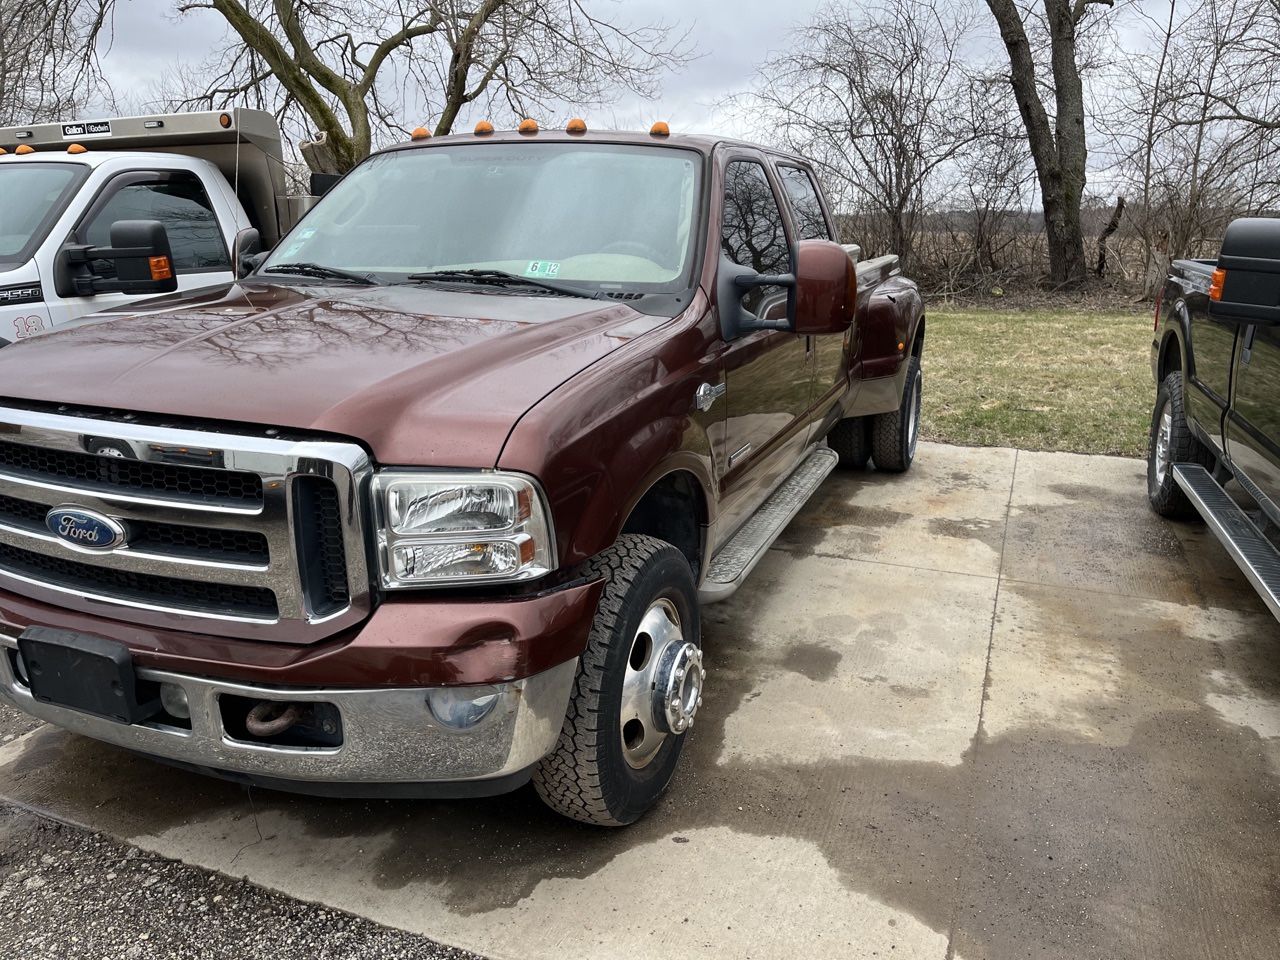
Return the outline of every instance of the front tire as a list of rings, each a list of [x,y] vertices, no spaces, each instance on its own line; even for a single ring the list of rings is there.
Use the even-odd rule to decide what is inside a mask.
[[[686,557],[672,545],[651,537],[626,534],[613,546],[588,563],[588,573],[605,576],[605,585],[586,648],[582,656],[557,747],[536,767],[532,781],[540,797],[556,812],[581,822],[612,827],[633,823],[655,804],[673,775],[694,716],[702,701],[703,677],[698,599],[693,575]]]
[[[871,439],[872,457],[878,470],[890,472],[904,472],[910,468],[917,448],[922,396],[922,373],[919,359],[912,355],[908,361],[907,372],[900,407],[895,411],[874,416],[871,426]]]
[[[1168,374],[1159,387],[1153,411],[1149,438],[1147,476],[1148,496],[1151,507],[1158,515],[1175,519],[1186,519],[1197,515],[1194,507],[1174,479],[1172,465],[1179,463],[1197,464],[1213,470],[1214,457],[1191,431],[1185,416],[1183,379],[1181,371]]]

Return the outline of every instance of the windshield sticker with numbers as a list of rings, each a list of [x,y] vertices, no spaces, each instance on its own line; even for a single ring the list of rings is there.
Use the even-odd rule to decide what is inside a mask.
[[[534,278],[555,279],[559,274],[561,265],[558,261],[542,260],[534,260],[529,262],[524,272],[525,276]]]

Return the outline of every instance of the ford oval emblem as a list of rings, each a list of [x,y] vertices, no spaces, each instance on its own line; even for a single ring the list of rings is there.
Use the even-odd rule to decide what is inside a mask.
[[[47,513],[45,522],[51,533],[66,544],[79,549],[98,552],[110,551],[126,543],[127,536],[125,527],[118,521],[93,511],[73,506],[55,507]]]

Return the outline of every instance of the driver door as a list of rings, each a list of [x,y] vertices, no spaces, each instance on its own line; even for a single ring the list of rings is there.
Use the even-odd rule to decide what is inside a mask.
[[[166,226],[179,293],[233,280],[231,261],[216,210],[200,178],[193,172],[182,170],[153,170],[122,173],[107,183],[78,223],[70,239],[72,243],[109,246],[111,225],[120,220],[156,220]],[[121,310],[149,296],[111,292],[82,297],[61,289],[49,305],[55,326],[87,314]],[[95,272],[107,277],[113,275],[111,265],[100,261],[94,265]]]
[[[728,343],[725,353],[727,396],[725,462],[721,464],[722,511],[726,532],[737,528],[796,466],[805,444],[813,364],[804,337],[790,332],[755,330]],[[734,155],[725,165],[720,247],[723,256],[760,274],[786,274],[792,270],[792,245],[773,180],[761,157]],[[741,297],[742,308],[762,318],[779,319],[787,316],[789,290],[767,285],[746,290]]]

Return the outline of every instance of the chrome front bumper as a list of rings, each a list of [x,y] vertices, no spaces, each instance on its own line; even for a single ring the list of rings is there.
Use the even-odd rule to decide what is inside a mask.
[[[270,687],[222,681],[143,668],[136,670],[139,679],[180,685],[186,692],[191,711],[189,731],[151,721],[129,725],[36,700],[15,674],[10,650],[17,649],[16,637],[0,634],[0,698],[23,712],[76,733],[148,755],[207,770],[300,786],[328,784],[375,785],[450,783],[511,778],[525,771],[553,749],[561,730],[577,665],[576,659],[522,680],[484,688],[500,694],[495,707],[475,726],[460,732],[439,724],[427,706],[427,688],[345,689]],[[334,705],[341,714],[343,739],[338,747],[286,747],[233,739],[224,727],[218,698],[224,695],[263,700],[322,701]]]

